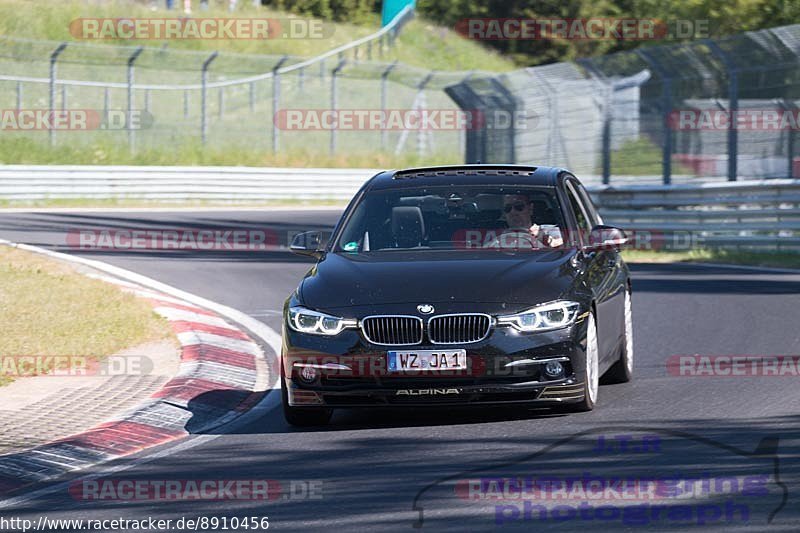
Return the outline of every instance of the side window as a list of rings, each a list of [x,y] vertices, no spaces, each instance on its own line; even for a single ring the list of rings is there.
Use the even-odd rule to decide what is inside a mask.
[[[571,183],[579,194],[581,198],[592,227],[603,224],[602,219],[595,207],[588,193],[581,183],[572,182]]]
[[[566,190],[572,210],[575,216],[577,227],[581,242],[586,242],[591,228],[591,223],[587,216],[583,206],[573,187],[572,183],[567,182]]]

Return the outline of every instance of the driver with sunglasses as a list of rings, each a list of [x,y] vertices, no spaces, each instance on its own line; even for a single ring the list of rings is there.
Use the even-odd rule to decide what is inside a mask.
[[[503,218],[507,225],[506,229],[485,247],[492,248],[536,249],[545,248],[555,248],[563,245],[563,240],[557,227],[555,231],[545,232],[538,224],[532,223],[533,206],[529,197],[525,195],[503,195]]]

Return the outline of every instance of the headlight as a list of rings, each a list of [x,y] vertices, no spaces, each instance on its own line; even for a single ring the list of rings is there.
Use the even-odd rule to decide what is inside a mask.
[[[497,318],[497,325],[509,325],[522,332],[535,332],[551,330],[565,327],[573,323],[578,313],[580,305],[573,301],[559,300],[537,306],[533,308],[517,314],[501,316]]]
[[[288,318],[288,323],[292,330],[304,333],[323,335],[336,335],[344,329],[348,327],[356,327],[358,322],[354,319],[345,319],[329,315],[301,307],[293,307],[289,309]]]

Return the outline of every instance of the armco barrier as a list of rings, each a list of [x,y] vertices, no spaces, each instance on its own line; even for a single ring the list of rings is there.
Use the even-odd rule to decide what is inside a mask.
[[[13,165],[0,167],[0,200],[13,202],[52,199],[132,199],[160,201],[195,200],[238,202],[273,200],[327,200],[344,201],[350,199],[364,182],[376,173],[377,169],[254,168],[242,167],[129,167],[97,166],[32,166]],[[780,179],[664,186],[658,185],[593,186],[594,178],[585,181],[606,222],[630,230],[663,234],[681,232],[696,237],[692,242],[718,247],[800,250],[800,180]]]
[[[690,237],[682,241],[701,246],[728,248],[750,248],[795,251],[800,251],[800,180],[777,179],[771,180],[724,183],[710,183],[698,185],[600,187],[591,188],[592,195],[601,212],[606,223],[630,230],[660,235],[681,233]],[[667,238],[667,243],[676,241]]]
[[[363,169],[262,168],[228,167],[143,167],[89,166],[11,166],[0,167],[0,200],[17,201],[55,199],[115,199],[239,201],[288,200],[346,200],[352,197],[361,185],[379,170]]]

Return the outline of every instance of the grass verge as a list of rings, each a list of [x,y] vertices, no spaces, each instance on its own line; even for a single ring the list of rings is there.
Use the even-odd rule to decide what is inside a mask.
[[[82,0],[35,1],[31,0],[0,0],[0,35],[34,39],[73,42],[77,40],[70,32],[70,22],[83,17],[100,18],[171,18],[184,16],[182,10],[152,9],[146,5],[114,2],[101,3]],[[515,68],[514,63],[494,51],[475,42],[460,37],[451,29],[438,26],[426,20],[414,20],[402,30],[395,46],[381,57],[375,52],[372,58],[386,61],[399,60],[409,65],[438,70],[473,70],[505,71]],[[165,41],[117,39],[108,39],[91,42],[132,46],[144,45],[158,47],[165,43],[169,48],[194,51],[220,50],[224,52],[311,57],[375,32],[380,28],[377,14],[366,24],[324,22],[324,38],[279,38],[263,40],[241,39],[194,39]],[[203,18],[253,17],[285,19],[293,15],[268,8],[255,9],[249,2],[241,2],[235,13],[229,13],[225,7],[213,3],[208,11],[195,11],[192,16]]]
[[[81,356],[98,359],[142,343],[170,338],[172,334],[167,321],[156,315],[149,304],[105,282],[89,278],[77,272],[72,266],[22,250],[0,245],[0,320],[4,333],[0,337],[0,354],[7,356]],[[13,378],[0,372],[0,385],[8,384]]]
[[[663,158],[662,149],[647,138],[643,137],[638,139],[628,141],[617,150],[611,153],[611,173],[619,175],[659,175],[663,172],[662,163]],[[694,174],[692,169],[673,159],[672,164],[673,174]],[[602,173],[602,165],[595,168],[598,174]]]
[[[315,146],[305,149],[286,149],[276,154],[268,150],[253,149],[234,144],[203,146],[199,140],[184,140],[156,147],[144,147],[132,154],[126,144],[110,139],[99,139],[91,144],[73,143],[51,147],[44,136],[38,139],[8,135],[0,138],[0,164],[59,164],[82,165],[178,165],[223,166],[348,168],[402,168],[426,165],[458,164],[457,154],[436,153],[421,157],[408,150],[398,154],[365,149],[361,151],[348,150],[336,155],[331,155]]]
[[[712,249],[696,249],[685,251],[658,251],[628,250],[621,252],[626,262],[637,263],[714,263],[749,266],[759,266],[766,267],[800,269],[800,253],[782,252],[758,252]]]

